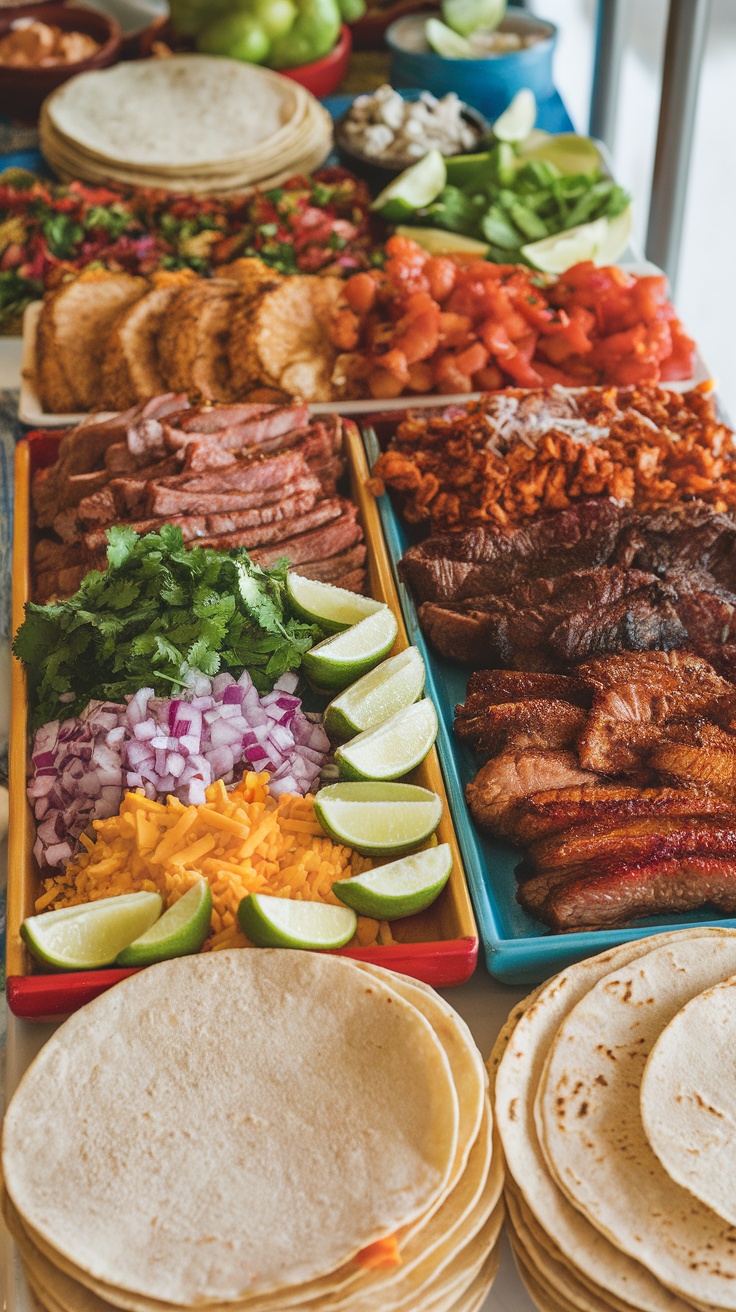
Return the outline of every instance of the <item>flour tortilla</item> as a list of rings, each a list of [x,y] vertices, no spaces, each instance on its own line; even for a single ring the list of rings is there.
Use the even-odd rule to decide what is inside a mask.
[[[645,955],[654,947],[684,937],[693,938],[689,931],[677,931],[641,939],[572,966],[554,977],[535,997],[516,1025],[496,1074],[495,1109],[496,1121],[503,1144],[507,1169],[534,1217],[567,1262],[584,1276],[622,1300],[648,1312],[687,1312],[682,1301],[652,1277],[643,1266],[622,1254],[567,1200],[548,1170],[537,1134],[534,1115],[534,1100],[548,1053],[561,1022],[593,985],[611,970]],[[696,929],[692,934],[717,939],[730,936],[727,930]]]
[[[527,1224],[522,1202],[513,1185],[507,1185],[505,1195],[512,1246],[520,1252],[527,1266],[542,1284],[549,1287],[554,1296],[561,1299],[581,1312],[600,1312],[604,1309],[609,1309],[613,1312],[637,1312],[632,1305],[615,1298],[599,1287],[595,1291],[581,1281],[576,1270],[568,1265],[560,1252],[555,1257],[538,1240]]]
[[[655,1043],[646,1066],[641,1087],[641,1114],[648,1141],[668,1175],[731,1225],[736,1225],[736,979],[731,979],[693,998],[670,1022]]]
[[[736,1309],[736,1231],[671,1180],[648,1144],[639,1106],[641,1078],[648,1055],[665,1026],[693,996],[736,972],[736,935],[701,939],[686,934],[603,978],[574,1008],[560,1026],[541,1081],[537,1100],[538,1128],[549,1167],[571,1201],[611,1242],[646,1266],[661,1281],[686,1299],[699,1299],[727,1309]]]
[[[185,172],[231,160],[239,160],[247,152],[271,142],[288,123],[307,94],[292,81],[260,67],[225,58],[184,54],[161,60],[128,61],[107,69],[90,71],[71,78],[53,93],[46,105],[50,119],[59,134],[90,154],[125,165]]]
[[[119,1289],[177,1305],[233,1300],[314,1280],[347,1262],[359,1249],[421,1216],[443,1190],[456,1155],[458,1104],[447,1058],[427,1021],[381,979],[369,980],[348,960],[289,951],[243,953],[236,950],[163,963],[124,981],[68,1020],[46,1045],[24,1078],[7,1112],[3,1137],[3,1168],[8,1194],[26,1224],[85,1275]]]

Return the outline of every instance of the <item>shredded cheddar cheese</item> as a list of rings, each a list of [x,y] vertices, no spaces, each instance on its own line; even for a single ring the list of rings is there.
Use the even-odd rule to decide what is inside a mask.
[[[82,835],[83,851],[58,875],[45,881],[43,894],[36,900],[35,912],[80,904],[119,894],[145,890],[159,892],[167,909],[203,877],[210,882],[213,904],[211,931],[205,950],[249,945],[236,920],[239,902],[250,893],[259,892],[300,900],[340,904],[331,887],[337,881],[371,868],[373,862],[326,837],[315,815],[312,796],[301,797],[287,794],[275,799],[268,794],[268,774],[248,772],[230,793],[220,780],[207,788],[205,804],[187,806],[171,795],[163,805],[138,793],[126,793],[118,815],[94,822],[95,839]],[[359,918],[354,945],[367,946],[386,940],[387,927],[367,918]]]

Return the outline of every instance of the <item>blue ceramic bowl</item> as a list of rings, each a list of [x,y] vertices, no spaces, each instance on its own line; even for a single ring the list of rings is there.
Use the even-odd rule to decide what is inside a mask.
[[[522,50],[475,59],[449,59],[438,55],[430,49],[424,36],[424,24],[436,11],[407,15],[396,20],[387,30],[386,39],[391,52],[390,82],[397,88],[417,87],[428,90],[440,97],[453,90],[465,102],[493,121],[504,111],[517,91],[525,87],[533,91],[538,102],[545,100],[554,93],[552,66],[557,30],[553,24],[536,18],[520,8],[510,7],[499,30],[538,37],[534,44]]]

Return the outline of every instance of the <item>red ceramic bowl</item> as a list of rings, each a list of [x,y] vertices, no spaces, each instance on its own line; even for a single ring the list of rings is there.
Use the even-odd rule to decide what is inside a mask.
[[[4,36],[16,19],[26,17],[58,27],[66,31],[77,31],[87,33],[100,43],[100,49],[87,59],[74,63],[38,68],[19,68],[0,65],[0,113],[28,122],[35,122],[43,100],[56,88],[70,78],[81,72],[106,67],[118,60],[122,42],[121,30],[116,22],[105,15],[88,9],[61,4],[29,4],[0,12],[0,36]]]
[[[347,73],[352,47],[352,35],[349,26],[343,24],[338,42],[330,53],[321,59],[295,68],[278,70],[286,77],[297,82],[319,99],[330,95],[340,85]]]

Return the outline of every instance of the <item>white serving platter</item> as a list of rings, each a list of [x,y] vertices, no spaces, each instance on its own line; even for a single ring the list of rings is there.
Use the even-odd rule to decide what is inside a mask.
[[[23,316],[22,369],[19,402],[19,419],[31,428],[53,428],[72,427],[88,417],[85,413],[54,414],[44,410],[36,388],[36,345],[37,331],[42,302],[38,301],[28,305]],[[450,396],[434,394],[414,395],[387,400],[373,399],[316,403],[309,407],[313,415],[336,413],[348,416],[462,403],[478,399],[482,394],[477,392]],[[678,392],[685,392],[702,383],[712,380],[713,376],[696,346],[692,378],[686,380],[662,384],[669,389]],[[620,265],[624,272],[639,276],[658,275],[663,272],[655,265],[644,260]],[[110,412],[100,412],[98,418],[105,418]]]

